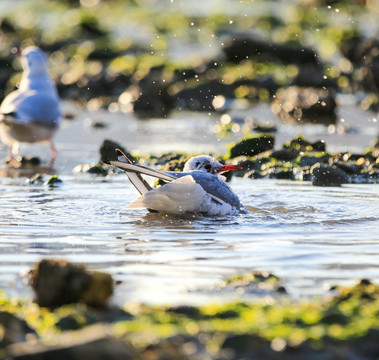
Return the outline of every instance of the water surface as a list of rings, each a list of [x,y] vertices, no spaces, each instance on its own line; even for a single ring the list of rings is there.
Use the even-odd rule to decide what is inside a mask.
[[[346,185],[339,188],[318,188],[306,182],[297,182],[233,178],[231,186],[250,210],[249,214],[230,217],[178,217],[150,214],[143,210],[124,210],[123,206],[135,198],[138,194],[123,174],[103,178],[87,174],[75,174],[72,170],[77,163],[98,162],[98,147],[103,139],[113,137],[131,150],[161,151],[166,148],[207,152],[225,152],[225,144],[231,139],[219,139],[211,130],[216,120],[208,116],[188,117],[142,122],[125,118],[125,114],[81,114],[74,120],[66,122],[57,137],[59,159],[53,172],[58,173],[64,185],[54,188],[39,184],[28,184],[25,178],[7,174],[0,179],[1,212],[0,231],[0,287],[10,294],[32,295],[25,285],[25,274],[36,261],[45,258],[63,259],[86,264],[90,268],[109,272],[121,283],[116,287],[115,301],[119,303],[135,301],[159,303],[196,303],[213,300],[227,300],[237,297],[234,293],[210,294],[206,291],[227,276],[252,270],[272,272],[283,279],[284,285],[291,296],[298,297],[325,294],[328,286],[338,284],[351,284],[364,277],[379,283],[379,185]],[[89,126],[88,117],[102,119],[109,125],[106,129],[96,130]],[[21,148],[25,152],[41,152],[41,157],[48,159],[49,155],[41,146]],[[164,133],[173,141],[161,142]],[[288,128],[284,134],[292,134],[294,129]],[[337,147],[341,139],[330,145]],[[364,148],[363,142],[354,145]],[[322,132],[328,133],[327,129],[318,129]],[[6,148],[0,154],[6,156]]]

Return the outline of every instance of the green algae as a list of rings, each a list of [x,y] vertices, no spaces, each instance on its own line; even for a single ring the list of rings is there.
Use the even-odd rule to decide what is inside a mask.
[[[337,288],[333,290],[334,294],[322,299],[293,300],[285,296],[275,300],[271,297],[262,299],[252,303],[248,302],[216,303],[197,307],[189,306],[174,307],[166,306],[150,306],[139,304],[126,305],[124,315],[128,314],[127,320],[113,316],[111,322],[114,335],[121,338],[136,339],[144,344],[178,335],[206,338],[212,343],[206,345],[218,350],[224,340],[232,334],[237,335],[247,334],[271,341],[281,339],[291,346],[298,346],[306,341],[310,341],[320,345],[330,341],[350,341],[361,340],[373,331],[379,331],[379,286],[364,280],[355,286],[348,288]],[[43,338],[48,338],[58,334],[67,329],[78,329],[100,321],[105,321],[101,311],[78,304],[66,305],[53,310],[37,306],[29,301],[6,297],[2,292],[0,299],[0,311],[6,311],[24,320]],[[273,275],[252,274],[238,275],[225,281],[229,283],[252,281],[267,281],[277,283],[278,279]]]

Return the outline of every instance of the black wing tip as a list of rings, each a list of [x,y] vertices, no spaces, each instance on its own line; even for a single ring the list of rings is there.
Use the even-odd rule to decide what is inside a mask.
[[[121,161],[120,157],[124,157],[130,164],[135,164],[135,160],[130,158],[130,156],[126,155],[121,149],[117,148],[116,147],[115,151],[118,157],[118,160]]]

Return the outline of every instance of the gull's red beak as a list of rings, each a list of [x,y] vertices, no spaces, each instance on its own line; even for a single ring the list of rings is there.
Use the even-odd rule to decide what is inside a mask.
[[[222,172],[238,170],[244,169],[242,167],[234,165],[224,165],[224,166],[216,170],[216,172]]]

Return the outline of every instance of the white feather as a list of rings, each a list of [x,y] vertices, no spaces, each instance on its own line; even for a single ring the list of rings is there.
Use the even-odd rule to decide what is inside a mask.
[[[145,208],[164,213],[168,213],[178,215],[185,213],[205,213],[208,215],[237,215],[240,211],[221,200],[217,199],[205,192],[201,186],[195,182],[191,175],[187,175],[146,193],[130,203],[125,207],[129,209]]]

